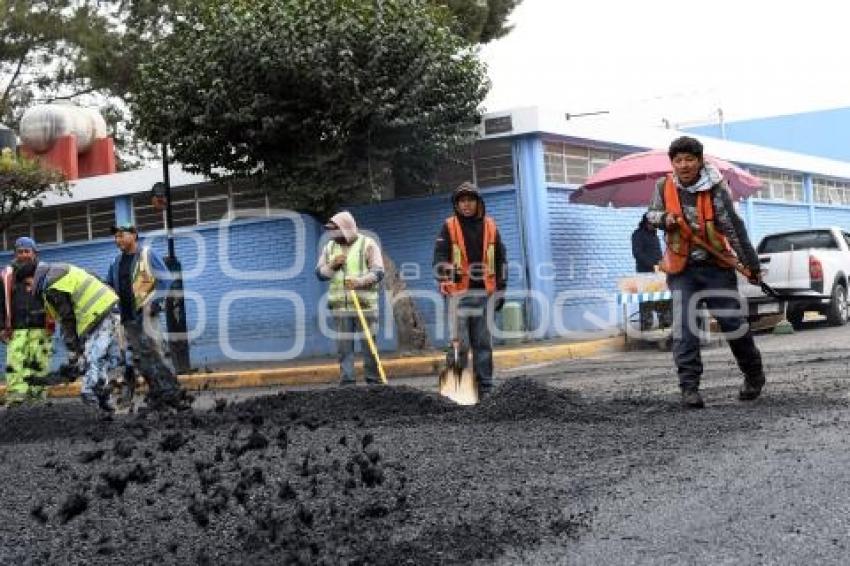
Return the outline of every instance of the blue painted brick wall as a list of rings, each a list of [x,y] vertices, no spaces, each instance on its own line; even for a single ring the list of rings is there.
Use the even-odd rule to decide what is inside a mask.
[[[850,209],[845,207],[831,206],[814,206],[814,226],[837,226],[847,231],[850,231]]]
[[[222,348],[227,345],[247,359],[260,359],[270,356],[282,356],[298,344],[300,337],[304,337],[303,347],[297,349],[298,355],[307,356],[326,353],[328,349],[318,333],[317,308],[321,287],[314,274],[319,226],[310,216],[298,215],[298,221],[303,223],[303,240],[297,245],[295,224],[289,219],[275,219],[238,222],[225,229],[214,226],[179,232],[176,242],[176,252],[182,263],[185,275],[184,286],[187,292],[187,316],[193,329],[203,324],[203,332],[191,342],[193,363],[201,364],[219,361],[223,358]],[[295,297],[250,297],[251,293],[276,293],[282,291],[294,292]],[[162,254],[165,250],[165,239],[159,236],[151,240],[154,248]],[[277,272],[264,275],[262,279],[253,279],[262,271]],[[291,278],[282,272],[298,267]],[[226,258],[231,270],[225,270],[222,263]],[[296,309],[304,313],[296,317]]]
[[[752,242],[755,246],[765,234],[789,230],[810,228],[809,211],[809,206],[804,204],[786,204],[757,201],[752,204],[754,212],[752,226],[748,226]]]
[[[264,281],[242,280],[225,275],[220,262],[222,236],[216,224],[177,231],[177,252],[187,276],[185,286],[191,298],[187,303],[190,329],[195,329],[204,320],[203,332],[192,340],[192,360],[197,366],[223,361],[222,342],[226,318],[230,345],[252,359],[291,349],[299,335],[305,337],[300,356],[331,354],[335,344],[320,333],[319,299],[328,286],[316,279],[314,271],[322,230],[320,224],[311,217],[302,215],[305,236],[301,267],[291,279],[276,277]],[[574,205],[568,202],[569,189],[549,188],[547,192],[550,234],[537,233],[534,226],[528,226],[529,238],[543,238],[550,246],[555,269],[554,292],[587,292],[590,297],[573,296],[562,302],[558,315],[567,330],[589,331],[617,326],[619,314],[614,302],[618,278],[635,273],[629,238],[644,208],[619,209]],[[388,254],[407,277],[406,282],[412,290],[433,291],[437,288],[430,272],[434,240],[444,219],[452,212],[448,194],[428,197],[404,199],[350,208],[361,228],[375,233]],[[298,260],[293,223],[285,219],[264,219],[235,222],[227,234],[228,258],[236,271],[284,270]],[[850,208],[829,206],[791,205],[754,201],[750,230],[754,244],[767,232],[808,227],[812,210],[815,226],[837,225],[850,230]],[[526,288],[516,191],[512,187],[484,191],[488,211],[497,221],[512,265],[509,289],[518,291]],[[103,276],[116,251],[111,238],[91,242],[43,248],[41,255],[45,261],[68,261]],[[223,319],[220,315],[224,299],[245,291],[275,292],[288,291],[295,293],[303,306],[304,317],[297,322],[293,303],[281,298],[238,299]],[[444,337],[434,335],[435,313],[433,303],[420,299],[419,304],[435,345],[443,344]],[[379,343],[384,350],[395,348],[395,335],[390,324],[382,327]],[[162,234],[146,235],[156,251],[163,255],[167,246]],[[202,296],[203,306],[191,299],[192,293]],[[0,262],[7,263],[11,254],[0,254]],[[198,276],[191,273],[203,263],[203,269]]]
[[[190,333],[203,327],[202,332],[191,340],[191,355],[194,366],[223,361],[222,344],[228,342],[232,348],[254,359],[270,354],[287,351],[294,345],[298,334],[305,336],[304,348],[299,348],[299,355],[306,356],[329,353],[329,341],[322,339],[318,327],[317,305],[322,289],[314,274],[319,226],[311,217],[300,215],[300,219],[304,224],[304,263],[294,277],[286,280],[274,276],[264,281],[241,279],[225,274],[220,263],[221,239],[226,236],[232,269],[241,273],[264,270],[285,270],[297,261],[293,222],[286,219],[243,221],[232,224],[228,230],[220,230],[217,224],[176,231],[176,252],[185,273],[184,287],[187,292],[187,316]],[[102,239],[87,244],[46,247],[41,251],[41,259],[49,262],[58,261],[76,264],[103,278],[117,250],[111,239]],[[246,298],[235,300],[227,313],[221,311],[224,299],[236,292],[274,291],[287,290],[297,293],[304,308],[304,316],[297,322],[293,302],[283,298]],[[142,234],[142,242],[150,245],[159,255],[165,255],[167,248],[164,233]],[[62,357],[62,348],[57,340],[58,357]],[[9,262],[10,254],[2,256],[3,263]]]
[[[548,194],[551,233],[550,238],[553,263],[555,264],[555,292],[563,298],[553,305],[552,316],[561,317],[563,327],[570,331],[591,331],[609,329],[617,326],[619,313],[615,303],[618,278],[635,273],[635,264],[631,249],[631,236],[645,208],[608,208],[569,204],[569,189],[550,188]]]
[[[389,255],[405,278],[408,288],[415,291],[435,292],[437,288],[432,272],[433,251],[435,240],[445,219],[453,213],[449,194],[418,198],[402,199],[349,208],[358,223],[359,228],[376,234],[385,253]],[[483,190],[487,214],[495,219],[507,250],[508,261],[522,262],[520,235],[515,192],[512,188]],[[443,344],[445,337],[435,335],[435,302],[424,299],[416,301],[426,323],[432,340],[435,345]],[[392,348],[395,344],[394,334],[388,324],[384,324],[380,330],[382,348]],[[508,289],[524,289],[524,276],[518,268],[511,271]]]

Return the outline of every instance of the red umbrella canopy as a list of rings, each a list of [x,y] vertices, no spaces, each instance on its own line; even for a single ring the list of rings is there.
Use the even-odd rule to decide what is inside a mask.
[[[575,203],[619,207],[639,207],[649,205],[657,180],[673,170],[666,150],[654,150],[627,155],[613,162],[589,178],[586,183],[570,196],[570,201]],[[729,185],[735,200],[746,198],[760,189],[762,185],[761,180],[740,168],[726,161],[706,155],[705,161],[715,166],[726,180]]]

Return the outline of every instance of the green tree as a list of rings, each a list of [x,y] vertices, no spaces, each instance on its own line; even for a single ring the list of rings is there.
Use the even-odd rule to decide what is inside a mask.
[[[413,0],[363,2],[355,0],[223,0],[175,24],[174,32],[154,47],[150,62],[141,64],[131,103],[139,134],[151,141],[169,143],[175,159],[194,171],[213,176],[262,174],[285,192],[292,207],[326,213],[343,200],[377,197],[392,188],[394,177],[414,175],[427,181],[437,157],[470,140],[488,86],[485,70],[466,41],[451,31],[452,21],[444,10]]]
[[[507,18],[521,0],[430,0],[433,4],[447,8],[451,13],[454,19],[453,30],[472,43],[485,43],[506,35],[512,28],[506,25]]]
[[[0,0],[0,14],[4,14],[0,22],[0,120],[10,125],[16,125],[23,111],[33,103],[46,100],[69,99],[96,90],[87,79],[86,66],[90,56],[103,48],[108,34],[108,21],[97,12],[94,3],[71,0],[49,0],[37,1],[15,0]]]
[[[178,22],[193,19],[211,3],[206,0],[0,0],[0,106],[0,122],[15,128],[25,109],[35,103],[63,100],[98,106],[106,119],[119,151],[121,169],[137,166],[140,159],[150,156],[152,148],[136,138],[126,104],[138,66],[145,61],[150,61],[156,44],[173,32]],[[454,32],[472,43],[484,43],[507,33],[505,19],[520,0],[429,0],[430,6],[446,10],[449,24]],[[392,0],[364,0],[361,4],[375,3],[392,8]],[[244,6],[252,7],[252,2],[243,2]]]
[[[41,207],[46,196],[50,194],[69,194],[69,189],[61,174],[55,171],[42,168],[38,162],[21,157],[15,157],[10,149],[4,148],[0,153],[0,230],[4,229],[15,221],[18,217],[29,209]]]

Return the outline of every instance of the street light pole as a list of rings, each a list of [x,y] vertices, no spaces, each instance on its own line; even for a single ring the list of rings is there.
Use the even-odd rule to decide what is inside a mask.
[[[168,255],[163,259],[172,276],[172,283],[165,301],[166,325],[171,356],[175,370],[179,373],[186,373],[191,367],[187,334],[187,327],[182,275],[182,267],[176,256],[173,232],[173,217],[168,152],[167,145],[163,142],[162,149],[164,194],[166,201],[166,229],[168,249]]]

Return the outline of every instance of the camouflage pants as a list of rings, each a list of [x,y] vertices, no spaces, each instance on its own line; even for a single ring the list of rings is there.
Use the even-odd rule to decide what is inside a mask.
[[[30,377],[44,377],[48,374],[52,350],[52,338],[45,329],[16,329],[13,333],[6,350],[6,369],[5,374],[7,390],[7,398],[12,401],[20,401],[29,398],[41,398],[45,391],[44,387],[29,385],[27,381]]]
[[[85,372],[82,377],[81,394],[93,393],[99,388],[108,386],[115,371],[120,366],[120,354],[117,341],[116,328],[119,323],[117,314],[110,314],[97,325],[86,339],[83,353],[86,363]]]

